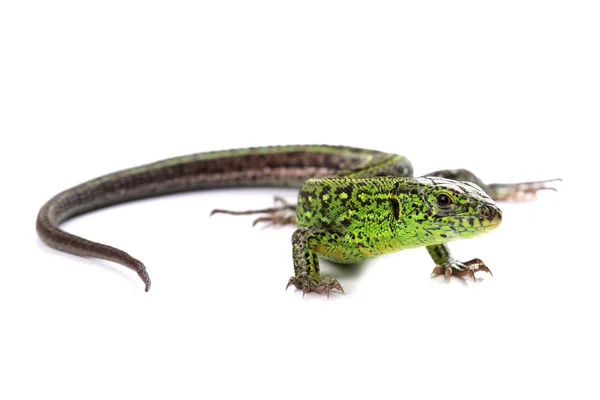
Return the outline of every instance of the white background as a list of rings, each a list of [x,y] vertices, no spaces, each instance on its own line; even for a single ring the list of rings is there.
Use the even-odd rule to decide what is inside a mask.
[[[215,2],[3,2],[0,8],[1,243],[0,280],[0,399],[50,398],[303,398],[598,398],[600,277],[597,251],[598,189],[590,171],[597,170],[597,146],[587,139],[599,133],[599,13],[593,2],[518,1],[486,2]],[[486,236],[451,245],[457,258],[481,257],[495,273],[475,283],[428,278],[433,265],[423,248],[397,253],[344,270],[323,262],[324,273],[337,275],[347,293],[329,298],[283,289],[292,272],[290,229],[252,229],[250,217],[208,216],[212,208],[248,209],[270,205],[275,193],[294,199],[292,190],[231,190],[186,194],[128,204],[93,213],[64,224],[68,231],[125,249],[146,263],[154,284],[148,294],[135,274],[119,265],[66,255],[45,247],[34,232],[37,209],[56,192],[104,173],[176,155],[226,148],[291,143],[347,144],[406,154],[419,175],[440,168],[467,167],[489,181],[514,181],[563,177],[559,193],[546,193],[538,202],[505,205],[503,226]]]

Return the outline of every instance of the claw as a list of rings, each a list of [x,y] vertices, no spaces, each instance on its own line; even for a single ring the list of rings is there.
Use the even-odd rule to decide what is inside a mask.
[[[258,223],[263,222],[272,222],[272,218],[268,217],[259,217],[254,220],[252,224],[253,227],[257,225]]]
[[[293,210],[295,210],[295,205],[291,204],[284,199],[283,197],[279,196],[274,196],[274,204],[279,204],[284,207]]]
[[[472,269],[470,269],[467,271],[467,275],[472,278],[474,283],[476,283],[476,280],[474,272]]]
[[[288,281],[288,282],[285,289],[287,292],[287,290],[290,286],[294,284],[295,280],[295,277],[291,277]]]
[[[489,268],[484,264],[478,267],[480,268],[478,268],[480,271],[484,271],[488,273],[492,276],[493,276],[493,274]]]

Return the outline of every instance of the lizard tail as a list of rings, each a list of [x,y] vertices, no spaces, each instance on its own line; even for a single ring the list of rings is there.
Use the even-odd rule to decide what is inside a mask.
[[[64,191],[51,198],[39,211],[36,224],[38,235],[48,246],[76,255],[103,259],[121,264],[135,271],[144,282],[146,291],[150,289],[151,282],[143,263],[122,250],[73,235],[61,229],[60,224],[75,216],[112,205],[139,199],[195,190],[229,187],[300,187],[306,179],[333,174],[343,168],[350,169],[372,162],[374,156],[387,156],[383,153],[346,147],[326,146],[279,146],[201,153],[169,159],[112,173],[89,181]]]

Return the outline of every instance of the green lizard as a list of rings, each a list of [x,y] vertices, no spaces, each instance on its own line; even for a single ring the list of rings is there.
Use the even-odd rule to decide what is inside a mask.
[[[492,272],[480,259],[461,262],[453,258],[446,243],[453,240],[472,237],[496,228],[501,223],[502,213],[493,200],[521,200],[535,197],[537,190],[552,189],[548,181],[486,185],[467,169],[437,171],[420,178],[412,178],[412,165],[406,157],[377,151],[349,147],[318,145],[300,145],[251,148],[201,153],[169,159],[109,174],[89,181],[57,194],[42,207],[37,217],[37,230],[41,239],[50,246],[69,253],[117,262],[137,272],[149,291],[151,282],[144,264],[124,251],[70,234],[59,228],[62,222],[77,215],[115,204],[149,197],[194,190],[230,187],[300,187],[297,206],[284,203],[268,209],[240,212],[214,209],[213,213],[245,214],[266,213],[256,220],[278,224],[294,223],[298,226],[292,236],[294,275],[287,283],[303,291],[328,294],[334,289],[343,292],[342,285],[333,277],[321,278],[317,254],[334,262],[345,264],[404,249],[425,246],[436,265],[432,274],[472,276],[479,271]]]

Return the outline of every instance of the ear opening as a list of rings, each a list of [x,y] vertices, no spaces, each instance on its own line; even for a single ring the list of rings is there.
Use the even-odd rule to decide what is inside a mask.
[[[390,197],[391,208],[392,206],[392,211],[394,218],[394,219],[398,220],[400,215],[400,206],[397,198],[393,197],[391,199]]]

